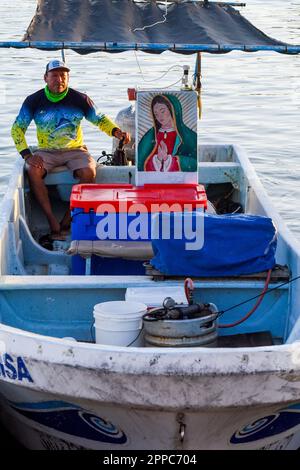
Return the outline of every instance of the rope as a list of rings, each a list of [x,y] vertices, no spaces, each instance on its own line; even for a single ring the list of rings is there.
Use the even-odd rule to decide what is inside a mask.
[[[258,301],[254,307],[253,308],[246,316],[248,318],[254,312],[254,308],[257,309],[263,299],[264,296],[269,293],[281,288],[282,287],[295,281],[300,279],[300,275],[285,282],[280,284],[274,288],[268,289],[269,281],[270,283],[271,274],[272,270],[269,270],[268,273],[265,285],[263,290],[261,293],[246,300],[230,307],[224,310],[219,311],[217,312],[218,316],[218,318],[225,313],[229,311],[247,303],[253,300],[258,299]],[[220,329],[224,326],[219,325]],[[245,317],[241,320],[243,321],[246,319]],[[241,322],[240,320],[239,323]]]
[[[141,28],[129,29],[133,32],[138,31],[144,31],[145,29],[153,27],[159,24],[162,24],[166,22],[167,21],[168,9],[168,0],[166,0],[165,3],[165,12],[163,15],[163,20],[161,21],[156,22],[152,24],[144,26]]]
[[[143,72],[140,65],[136,51],[134,51],[136,60],[138,66],[143,79],[146,83],[150,83],[159,81],[160,80],[166,76],[169,72],[171,70],[177,68],[182,68],[182,66],[178,65],[179,64],[171,66],[164,74],[157,78],[149,80],[145,79]]]
[[[182,79],[180,77],[180,79],[176,81],[176,82],[164,87],[158,88],[160,87],[155,87],[155,89],[161,90],[173,87],[174,86],[180,82],[181,82]]]
[[[217,312],[219,317],[225,313],[231,310],[247,303],[260,297],[261,294],[259,294],[257,295],[231,307],[230,307],[227,309]],[[279,289],[284,286],[293,282],[299,279],[300,279],[300,275],[296,277],[291,279],[273,288],[267,290],[266,293],[267,294],[275,290]]]

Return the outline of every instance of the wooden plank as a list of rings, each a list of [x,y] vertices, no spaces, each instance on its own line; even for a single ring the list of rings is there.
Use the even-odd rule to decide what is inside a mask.
[[[238,276],[211,277],[197,277],[193,276],[193,280],[206,281],[230,281],[234,280],[245,281],[252,280],[250,281],[259,280],[265,280],[267,276],[267,271],[263,272]],[[287,266],[281,266],[277,265],[272,271],[270,282],[288,281],[290,278],[290,274],[289,270]],[[154,280],[159,279],[159,280],[176,279],[185,279],[186,276],[179,276],[167,275],[157,270],[150,265],[145,263],[146,275],[153,277]]]

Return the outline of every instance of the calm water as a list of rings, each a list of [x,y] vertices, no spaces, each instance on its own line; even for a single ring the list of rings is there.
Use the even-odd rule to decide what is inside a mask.
[[[300,187],[298,183],[300,176],[300,131],[299,127],[300,101],[300,56],[286,56],[270,52],[260,53],[249,53],[233,52],[227,55],[217,56],[205,54],[203,58],[203,118],[200,124],[200,130],[203,141],[237,143],[241,144],[247,151],[270,196],[296,236],[300,239]],[[72,86],[88,93],[101,110],[114,117],[119,109],[127,104],[126,88],[133,85],[150,87],[156,85],[144,81],[137,63],[137,59],[146,80],[154,80],[174,64],[188,64],[194,67],[194,58],[168,53],[158,56],[132,52],[113,55],[98,53],[83,57],[67,50],[67,61],[72,70]],[[0,198],[4,193],[16,154],[10,135],[11,124],[25,96],[43,87],[43,74],[45,62],[61,54],[31,50],[22,51],[1,49],[0,54],[0,97],[1,111],[0,144],[1,167],[0,176]],[[279,39],[300,45],[300,0],[248,0],[246,8],[241,9],[245,16],[268,34]],[[20,40],[34,13],[36,5],[35,0],[0,0],[1,29],[0,40]],[[94,156],[99,156],[102,149],[110,149],[111,143],[109,138],[88,123],[84,125],[86,142]],[[160,87],[172,84],[180,78],[180,71],[174,69],[160,83]],[[33,145],[35,141],[34,125],[28,131],[28,141]]]
[[[223,56],[203,55],[203,118],[200,124],[200,130],[203,141],[214,143],[239,143],[246,149],[269,194],[296,237],[300,239],[300,131],[299,119],[300,109],[300,56],[291,57],[273,53],[244,53],[234,52]],[[194,58],[167,53],[157,56],[129,53],[111,55],[99,53],[83,57],[67,50],[67,61],[72,70],[72,86],[89,94],[103,111],[114,117],[118,110],[127,104],[126,90],[128,86],[151,86],[145,83],[138,67],[137,59],[146,80],[154,80],[175,64],[188,64],[194,67]],[[43,74],[45,62],[60,55],[32,50],[22,51],[1,49],[0,54],[0,102],[1,108],[0,143],[1,168],[0,173],[0,198],[4,194],[16,154],[10,135],[11,124],[25,96],[43,87]],[[247,0],[247,7],[242,9],[243,14],[270,35],[284,41],[300,45],[300,0]],[[0,0],[1,31],[0,40],[20,40],[34,13],[36,5],[36,0]],[[86,141],[94,156],[99,156],[102,149],[111,149],[110,139],[89,125],[84,124]],[[180,77],[179,70],[172,70],[160,83],[160,87],[175,83]],[[28,132],[28,142],[35,144],[35,133],[33,125]],[[3,447],[7,449],[16,445],[8,437]]]

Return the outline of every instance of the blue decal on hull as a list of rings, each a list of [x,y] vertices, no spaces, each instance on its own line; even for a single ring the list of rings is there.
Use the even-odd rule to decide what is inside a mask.
[[[19,356],[15,359],[11,356],[6,353],[2,355],[4,356],[0,356],[0,377],[7,378],[11,379],[11,380],[23,382],[21,381],[26,380],[29,382],[33,383],[33,380],[26,366],[25,360]]]
[[[271,414],[258,419],[255,421],[245,426],[241,429],[235,432],[230,439],[230,443],[235,444],[249,443],[275,436],[287,431],[291,430],[300,424],[300,404],[298,403],[277,411]]]
[[[54,430],[73,436],[95,441],[116,444],[123,444],[127,442],[127,438],[123,431],[118,429],[111,423],[98,416],[94,415],[89,412],[69,403],[58,401],[50,401],[52,402],[28,403],[10,403],[12,408],[27,418]]]

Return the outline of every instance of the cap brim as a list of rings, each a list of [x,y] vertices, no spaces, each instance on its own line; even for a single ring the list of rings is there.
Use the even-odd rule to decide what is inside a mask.
[[[56,70],[61,70],[65,71],[70,72],[70,69],[66,67],[57,67],[53,68],[47,71],[50,72]]]

